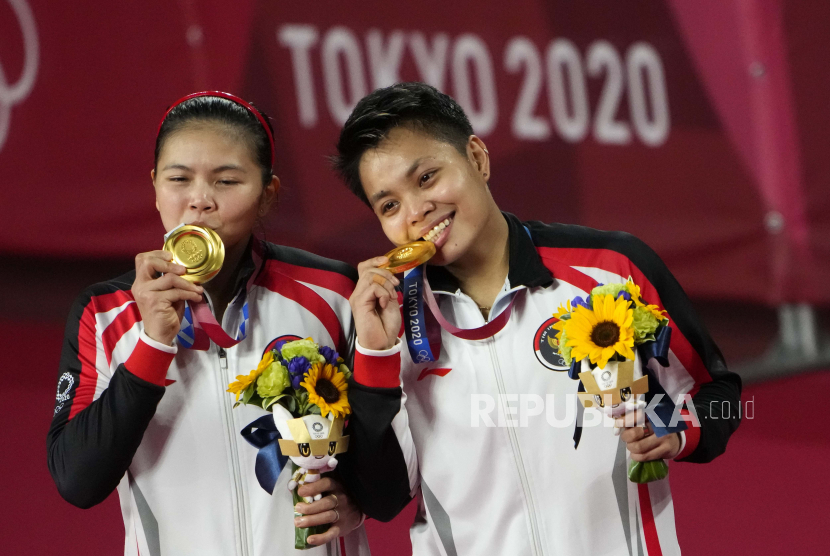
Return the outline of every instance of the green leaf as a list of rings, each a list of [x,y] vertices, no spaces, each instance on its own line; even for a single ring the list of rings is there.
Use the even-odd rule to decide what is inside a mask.
[[[271,405],[278,402],[281,399],[286,397],[288,395],[284,394],[280,394],[280,395],[268,398],[267,400],[267,404],[263,405],[264,410],[265,409],[269,409]]]
[[[308,402],[308,393],[304,390],[301,391],[297,390],[292,398],[296,404],[296,413],[292,412],[294,414],[298,416],[302,416],[307,414]]]
[[[251,398],[255,393],[256,390],[255,385],[255,381],[245,389],[242,396],[241,403],[246,404],[250,402]]]
[[[321,411],[320,407],[315,404],[309,404],[307,408],[308,415],[309,414],[321,415]]]

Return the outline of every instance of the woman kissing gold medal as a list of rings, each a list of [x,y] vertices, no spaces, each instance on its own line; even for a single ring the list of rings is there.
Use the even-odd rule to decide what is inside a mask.
[[[221,269],[225,255],[224,245],[220,237],[211,229],[203,226],[182,224],[165,235],[164,250],[172,253],[174,263],[185,266],[186,272],[182,277],[186,280],[198,284],[203,284],[215,277]]]

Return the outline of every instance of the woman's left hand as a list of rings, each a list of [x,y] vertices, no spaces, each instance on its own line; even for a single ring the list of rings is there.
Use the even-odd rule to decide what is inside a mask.
[[[626,444],[632,460],[642,462],[666,459],[672,459],[680,452],[681,442],[679,433],[668,434],[660,438],[656,436],[648,423],[638,411],[615,420],[615,425],[622,430],[621,438]],[[642,426],[624,426],[632,423],[643,423]]]
[[[346,535],[359,525],[362,518],[362,514],[338,481],[330,477],[324,477],[317,481],[301,485],[298,491],[299,496],[312,497],[317,494],[324,494],[320,500],[310,503],[298,503],[295,509],[304,516],[295,518],[295,526],[304,528],[319,525],[332,524],[328,531],[322,534],[309,536],[307,540],[310,545],[322,545],[327,543],[341,535]]]

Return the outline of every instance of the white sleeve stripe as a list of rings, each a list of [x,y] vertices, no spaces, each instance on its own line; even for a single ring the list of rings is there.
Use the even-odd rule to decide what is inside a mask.
[[[363,355],[375,357],[382,357],[394,355],[402,351],[402,343],[399,337],[396,341],[396,344],[392,347],[386,350],[374,350],[366,348],[360,345],[359,338],[356,338],[355,345],[356,350]]]
[[[408,473],[410,489],[410,496],[414,497],[419,487],[419,478],[417,456],[411,433],[408,424],[408,417],[405,408],[406,395],[403,394],[401,400],[401,409],[392,420],[391,425],[396,436],[404,458],[406,463]]]

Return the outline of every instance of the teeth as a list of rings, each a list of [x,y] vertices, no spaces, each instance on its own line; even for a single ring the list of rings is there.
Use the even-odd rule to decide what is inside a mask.
[[[430,241],[434,241],[441,232],[450,224],[452,220],[451,218],[447,218],[431,229],[428,233],[423,236],[424,240]]]

